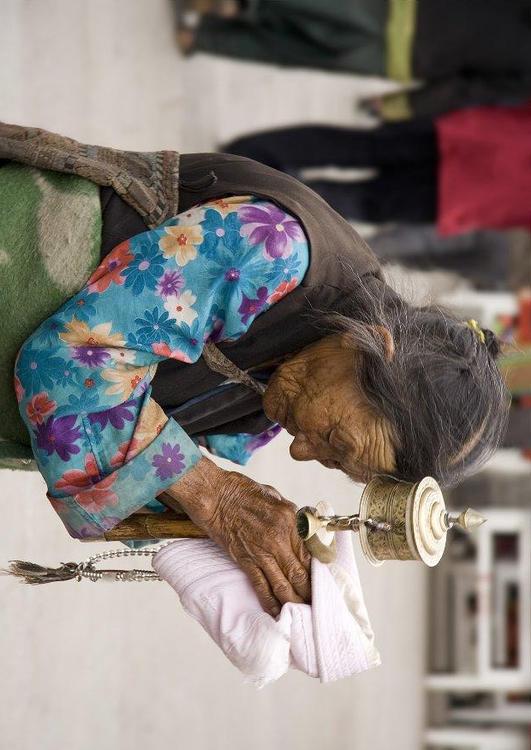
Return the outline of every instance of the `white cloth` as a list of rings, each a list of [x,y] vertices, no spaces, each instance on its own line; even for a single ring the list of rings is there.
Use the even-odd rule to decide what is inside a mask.
[[[210,540],[182,539],[164,547],[153,557],[153,568],[178,594],[184,609],[199,622],[233,664],[246,676],[246,680],[259,687],[278,679],[291,667],[328,682],[353,675],[380,664],[380,657],[374,645],[374,636],[364,602],[352,545],[350,532],[337,532],[337,557],[334,563],[324,564],[313,558],[311,564],[312,604],[287,603],[276,620],[264,611],[246,575],[219,546]]]

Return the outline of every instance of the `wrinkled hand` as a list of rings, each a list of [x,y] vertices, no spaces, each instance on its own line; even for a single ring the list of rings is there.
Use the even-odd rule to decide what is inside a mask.
[[[310,602],[310,583],[309,574],[310,556],[296,530],[295,506],[283,498],[274,488],[260,484],[237,472],[224,471],[204,457],[196,467],[171,488],[170,493],[177,498],[193,521],[205,530],[210,537],[226,550],[231,557],[248,576],[265,610],[274,616],[278,615],[282,604],[289,602]],[[196,486],[200,496],[192,497],[191,484]],[[198,484],[190,475],[197,471]]]
[[[306,602],[310,600],[309,569],[309,555],[297,533],[295,519],[295,506],[280,496],[273,488],[259,484],[239,473],[231,472],[225,478],[218,502],[211,516],[202,520],[201,524],[211,538],[221,545],[247,574],[265,610],[275,616],[279,613],[281,605],[287,602]]]

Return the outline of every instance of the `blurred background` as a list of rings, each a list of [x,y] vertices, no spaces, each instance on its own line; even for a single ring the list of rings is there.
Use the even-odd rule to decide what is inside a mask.
[[[1,580],[0,639],[0,747],[7,750],[172,747],[266,750],[274,747],[379,750],[461,749],[524,750],[531,746],[531,120],[531,3],[427,1],[422,10],[410,2],[279,0],[172,2],[165,0],[6,0],[0,1],[0,120],[50,129],[86,142],[134,150],[172,149],[182,152],[228,150],[253,157],[301,177],[355,224],[384,262],[389,280],[410,299],[438,301],[496,331],[509,343],[503,364],[514,399],[505,445],[481,472],[447,494],[447,504],[483,509],[489,521],[470,539],[453,532],[444,561],[433,570],[412,562],[389,562],[374,570],[358,555],[361,579],[383,666],[328,687],[295,672],[259,692],[247,686],[197,624],[183,613],[173,592],[161,584],[109,586],[86,583],[32,588]],[[101,548],[71,541],[44,498],[45,486],[39,475],[1,470],[0,562],[15,558],[49,562],[81,559]],[[329,499],[338,512],[355,511],[361,491],[338,473],[312,463],[303,468],[291,460],[283,434],[255,455],[244,471],[301,505]],[[478,50],[463,44],[462,24],[477,27]],[[479,183],[466,167],[482,163],[483,178]],[[404,48],[414,44],[413,69]]]

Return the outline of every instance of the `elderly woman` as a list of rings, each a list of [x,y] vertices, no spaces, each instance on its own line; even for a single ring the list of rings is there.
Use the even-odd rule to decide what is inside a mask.
[[[379,473],[414,482],[428,473],[447,485],[478,466],[496,448],[507,412],[505,390],[495,362],[498,347],[493,333],[469,326],[437,309],[411,307],[384,284],[376,257],[351,227],[318,196],[293,178],[244,158],[220,154],[158,154],[134,154],[90,147],[39,130],[0,127],[0,157],[34,168],[51,167],[65,178],[67,171],[100,186],[101,215],[100,262],[79,291],[39,324],[20,349],[15,366],[15,389],[35,459],[47,483],[49,500],[74,538],[98,537],[138,509],[162,510],[161,492],[166,504],[179,506],[246,571],[265,609],[274,615],[286,601],[309,600],[308,556],[295,531],[294,506],[274,491],[236,472],[220,469],[197,446],[241,464],[283,427],[293,436],[290,452],[295,460],[316,460],[362,482]]]

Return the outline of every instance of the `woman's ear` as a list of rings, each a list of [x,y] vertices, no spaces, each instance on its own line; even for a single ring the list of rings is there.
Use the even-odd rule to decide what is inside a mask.
[[[336,337],[336,340],[339,344],[341,348],[347,350],[351,353],[353,350],[357,350],[357,346],[355,337],[347,330],[346,330],[336,334],[332,334]]]
[[[382,325],[367,326],[374,331],[383,342],[385,358],[389,361],[393,359],[395,352],[395,346],[393,337],[389,329]],[[356,339],[347,330],[339,334],[339,341],[342,348],[350,350],[357,348],[356,343]]]
[[[389,329],[382,325],[374,325],[373,328],[383,340],[385,356],[387,361],[391,361],[394,357],[395,351],[395,346],[393,337]]]

